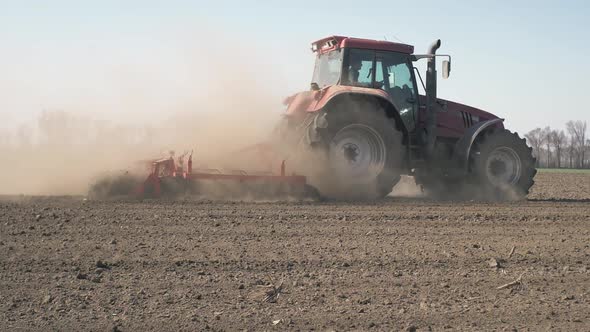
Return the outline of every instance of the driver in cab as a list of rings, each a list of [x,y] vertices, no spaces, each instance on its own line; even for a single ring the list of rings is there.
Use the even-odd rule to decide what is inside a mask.
[[[349,68],[348,66],[347,75],[347,83],[353,86],[363,86],[363,84],[358,81],[360,73],[360,71],[362,67],[362,62],[360,59],[356,58],[351,58]]]
[[[375,82],[375,86],[372,86],[370,81],[373,73],[373,68],[369,68],[367,78],[368,82],[359,81],[360,73],[363,66],[362,60],[359,58],[351,58],[346,74],[346,85],[361,87],[366,88],[381,88],[384,84],[381,82]]]

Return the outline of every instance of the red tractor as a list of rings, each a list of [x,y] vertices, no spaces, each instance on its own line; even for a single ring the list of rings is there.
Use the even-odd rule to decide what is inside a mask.
[[[299,158],[298,168],[324,196],[333,197],[375,199],[387,195],[403,174],[414,176],[416,181],[424,190],[439,193],[454,193],[469,187],[469,195],[484,194],[486,198],[517,198],[525,196],[534,182],[535,160],[524,138],[505,129],[501,118],[479,109],[437,98],[436,57],[444,57],[442,77],[448,78],[451,67],[451,56],[435,54],[441,44],[439,39],[430,46],[427,54],[414,54],[414,46],[399,43],[335,36],[331,36],[312,43],[312,51],[317,54],[311,89],[285,99],[287,108],[284,120],[278,130],[282,143],[305,153],[305,158]],[[424,82],[414,63],[422,59],[428,61]],[[426,95],[418,94],[418,84],[422,85]]]

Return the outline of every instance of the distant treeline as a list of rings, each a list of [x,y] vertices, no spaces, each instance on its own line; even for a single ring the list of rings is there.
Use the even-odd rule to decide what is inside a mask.
[[[576,121],[568,121],[566,124],[566,130],[557,129],[553,129],[548,126],[544,128],[537,128],[529,132],[525,135],[527,142],[533,149],[533,153],[537,160],[537,167],[556,168],[578,168],[576,169],[590,168],[590,139],[587,139],[587,122],[578,120]]]

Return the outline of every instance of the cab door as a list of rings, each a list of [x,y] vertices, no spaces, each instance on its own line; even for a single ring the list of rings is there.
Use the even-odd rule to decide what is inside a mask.
[[[376,52],[376,62],[375,87],[383,89],[388,92],[404,123],[409,132],[415,131],[417,120],[417,112],[418,100],[416,83],[413,74],[413,68],[410,60],[407,54],[391,52]]]

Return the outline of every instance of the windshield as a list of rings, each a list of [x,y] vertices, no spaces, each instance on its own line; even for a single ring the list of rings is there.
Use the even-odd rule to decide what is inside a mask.
[[[341,72],[342,64],[342,54],[341,50],[335,50],[328,53],[322,54],[318,54],[316,60],[313,78],[311,83],[317,83],[320,88],[331,85],[336,85],[339,81]]]

